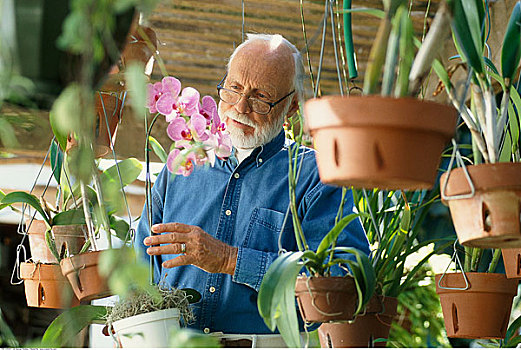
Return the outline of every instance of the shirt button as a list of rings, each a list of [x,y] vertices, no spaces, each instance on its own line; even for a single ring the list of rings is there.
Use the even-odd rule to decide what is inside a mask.
[[[262,158],[259,158],[258,161],[260,163],[264,162],[263,161]]]
[[[209,288],[209,290],[212,294],[213,293],[216,291],[216,288],[212,286]]]
[[[210,333],[210,329],[208,328],[204,328],[203,332],[206,334]]]
[[[225,214],[228,216],[232,215],[231,214],[231,209],[230,211],[229,209],[225,211]]]
[[[235,173],[234,176],[235,179],[238,179],[240,177],[239,173]]]

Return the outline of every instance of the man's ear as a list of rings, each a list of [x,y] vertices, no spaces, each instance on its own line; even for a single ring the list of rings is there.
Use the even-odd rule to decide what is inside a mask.
[[[287,119],[291,118],[298,110],[299,109],[298,98],[297,96],[293,96],[293,98],[291,104],[291,105],[286,116]]]

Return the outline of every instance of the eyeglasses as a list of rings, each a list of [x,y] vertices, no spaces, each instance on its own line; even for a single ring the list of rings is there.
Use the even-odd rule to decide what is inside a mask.
[[[252,97],[247,97],[247,101],[249,106],[252,111],[258,114],[265,115],[269,114],[272,108],[293,94],[296,91],[294,90],[289,93],[280,99],[275,102],[270,102],[262,100]],[[236,105],[240,101],[242,97],[246,97],[246,94],[232,90],[224,88],[223,83],[227,76],[227,73],[221,81],[217,86],[218,95],[221,101],[231,105]]]

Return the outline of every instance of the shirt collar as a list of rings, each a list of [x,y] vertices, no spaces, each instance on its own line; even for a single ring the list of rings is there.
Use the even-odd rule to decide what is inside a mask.
[[[254,158],[257,167],[259,167],[265,163],[269,159],[283,148],[285,141],[285,134],[283,129],[276,137],[266,144],[258,147],[253,150],[253,152],[242,162],[247,162],[249,159]],[[229,159],[233,162],[238,163],[234,156],[235,152],[235,147],[233,147],[231,155]]]

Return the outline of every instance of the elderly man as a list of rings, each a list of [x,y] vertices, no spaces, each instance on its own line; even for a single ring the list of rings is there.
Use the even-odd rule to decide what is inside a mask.
[[[219,114],[226,124],[235,150],[227,161],[218,160],[214,167],[199,167],[188,177],[172,177],[165,167],[152,188],[152,231],[158,235],[148,237],[149,228],[145,210],[139,225],[136,240],[138,247],[154,257],[155,279],[179,288],[194,288],[202,294],[202,301],[195,305],[196,322],[192,326],[206,332],[222,332],[230,334],[271,334],[257,311],[257,294],[263,277],[270,265],[278,257],[279,239],[285,250],[297,250],[291,220],[287,220],[283,229],[284,216],[289,203],[288,186],[288,156],[283,128],[284,118],[295,113],[302,98],[303,65],[299,52],[291,43],[279,35],[249,35],[247,40],[236,48],[229,61],[227,73],[219,86]],[[304,161],[296,191],[299,214],[308,243],[313,250],[333,225],[341,198],[341,189],[320,183],[313,150],[303,149]],[[339,240],[338,245],[354,247],[369,253],[368,242],[360,222],[356,220],[349,225]],[[352,213],[353,208],[352,195],[349,191],[344,214]]]

